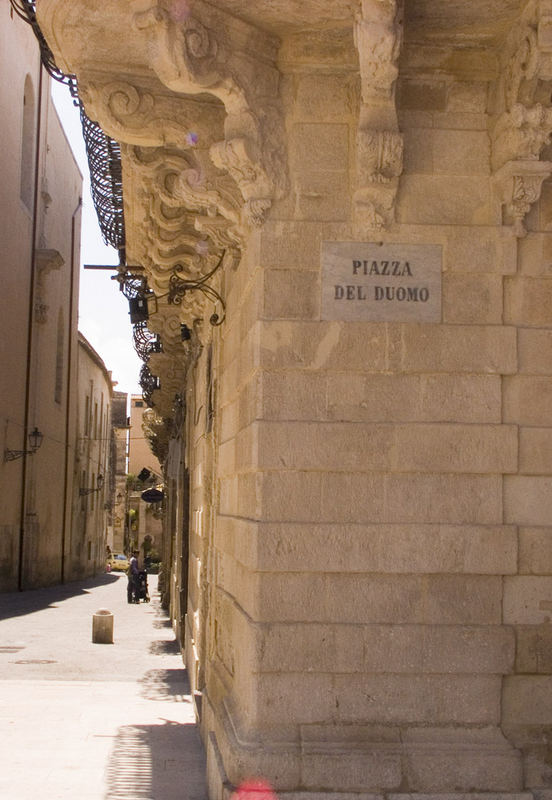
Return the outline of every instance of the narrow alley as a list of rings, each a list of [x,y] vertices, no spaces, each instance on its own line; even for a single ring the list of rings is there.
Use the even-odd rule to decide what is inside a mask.
[[[59,587],[0,595],[0,796],[17,800],[70,800],[122,800],[202,800],[206,797],[204,755],[194,717],[188,681],[169,621],[159,603],[156,576],[149,576],[150,603],[126,604],[126,575],[113,573]],[[114,613],[114,644],[92,644],[92,616],[101,607]]]

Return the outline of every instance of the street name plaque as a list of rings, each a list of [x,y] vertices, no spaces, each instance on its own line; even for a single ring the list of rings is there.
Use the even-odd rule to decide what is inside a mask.
[[[441,245],[346,242],[322,242],[321,249],[322,275],[322,292],[321,315],[322,320],[412,322],[441,322],[441,273],[442,251]]]

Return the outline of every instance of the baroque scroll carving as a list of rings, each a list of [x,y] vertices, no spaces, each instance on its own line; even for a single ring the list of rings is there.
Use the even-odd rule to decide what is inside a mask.
[[[136,185],[135,195],[136,207],[140,207],[140,235],[133,256],[145,267],[149,286],[156,295],[158,306],[172,318],[175,312],[166,309],[171,277],[176,272],[187,280],[197,280],[210,271],[222,251],[230,247],[231,255],[237,256],[238,233],[231,223],[239,222],[239,202],[231,195],[237,191],[228,176],[224,176],[227,186],[218,190],[212,187],[207,176],[200,180],[197,176],[202,174],[202,162],[199,151],[187,152],[166,148],[145,148],[125,146],[122,151],[125,164]],[[187,292],[178,303],[180,321],[192,327],[199,320],[211,317],[212,310],[201,291]],[[196,223],[203,218],[218,221],[219,229],[207,233]],[[220,208],[226,209],[229,220],[216,213]]]
[[[155,406],[156,414],[162,418],[171,418],[175,395],[182,393],[188,365],[188,348],[179,340],[172,341],[166,335],[161,337],[163,342],[163,352],[152,354],[148,362],[149,369],[159,380],[161,389],[155,391]]]
[[[189,95],[209,93],[223,102],[226,112],[223,139],[210,145],[210,154],[215,166],[224,170],[235,180],[244,201],[243,216],[248,225],[261,225],[275,197],[281,196],[285,187],[285,161],[283,119],[278,100],[278,73],[275,64],[278,40],[199,0],[194,1],[193,9],[184,14],[175,14],[172,6],[164,0],[159,0],[144,11],[143,4],[133,19],[136,29],[143,32],[152,67],[163,84],[176,92]]]
[[[183,214],[187,214],[189,234],[195,242],[206,238],[198,235],[209,227],[208,222],[212,220],[217,222],[217,226],[212,226],[209,235],[215,248],[239,248],[246,233],[242,224],[242,204],[233,181],[225,174],[215,168],[204,150],[182,151],[169,148],[138,148],[124,146],[123,155],[128,166],[141,180],[146,182],[151,190],[151,215],[170,235],[171,229],[181,237],[184,233],[178,218]]]
[[[493,182],[499,204],[504,210],[506,219],[512,223],[515,235],[522,238],[526,233],[524,219],[533,204],[539,200],[543,183],[552,173],[552,163],[541,159],[542,150],[552,141],[552,109],[549,104],[552,87],[552,17],[545,13],[546,6],[538,0],[532,0],[510,34],[505,46],[500,80],[498,84],[495,114],[491,128]],[[541,102],[546,97],[546,105]]]
[[[145,146],[173,145],[185,149],[195,146],[196,142],[206,142],[214,135],[222,135],[225,115],[223,106],[213,98],[182,98],[172,94],[160,92],[161,86],[153,86],[148,90],[141,86],[122,81],[105,81],[99,76],[88,74],[79,80],[79,94],[86,107],[94,108],[94,115],[101,119],[104,131],[118,141]]]
[[[259,224],[264,213],[270,206],[270,201],[252,199],[246,204],[231,174],[239,171],[242,185],[255,183],[255,175],[243,162],[247,160],[243,148],[247,146],[246,141],[219,142],[211,145],[213,138],[223,136],[226,114],[223,104],[215,99],[159,95],[158,90],[146,91],[143,87],[125,82],[102,81],[100,77],[88,74],[81,93],[94,116],[101,119],[104,130],[122,142],[127,161],[140,170],[156,163],[159,171],[165,161],[165,178],[157,178],[165,208],[187,206],[196,216],[196,228],[214,240],[215,246],[236,248],[243,244],[249,224]],[[125,144],[136,145],[139,149],[134,151]],[[153,211],[158,214],[159,204],[154,204]],[[169,227],[165,214],[164,226]],[[177,213],[174,225],[178,228]],[[231,161],[232,171],[227,167]]]
[[[361,83],[361,105],[357,138],[357,170],[358,188],[355,194],[355,207],[358,218],[372,228],[386,227],[394,221],[394,204],[403,167],[403,139],[398,127],[395,99],[395,86],[398,73],[398,61],[402,40],[402,9],[401,0],[362,0],[355,18],[355,40],[359,55]]]

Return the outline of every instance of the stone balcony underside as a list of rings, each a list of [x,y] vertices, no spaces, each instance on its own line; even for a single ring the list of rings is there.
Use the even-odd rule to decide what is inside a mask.
[[[263,223],[273,202],[287,194],[287,145],[280,85],[283,73],[304,57],[315,70],[328,60],[341,64],[339,68],[360,73],[361,92],[357,140],[357,186],[354,196],[356,219],[370,230],[389,226],[394,221],[394,207],[402,170],[403,143],[397,120],[395,93],[396,77],[432,71],[437,63],[443,70],[443,52],[454,45],[457,56],[445,68],[461,77],[478,69],[482,80],[494,79],[499,70],[499,51],[519,12],[519,0],[462,0],[421,0],[403,5],[399,0],[282,0],[266,3],[227,0],[211,3],[200,0],[90,0],[38,0],[39,21],[61,70],[76,74],[86,111],[107,133],[122,144],[128,262],[144,266],[150,287],[159,295],[165,293],[171,273],[177,269],[196,279],[210,270],[223,250],[230,251],[225,270],[234,265],[251,229]],[[214,310],[197,291],[176,308],[161,308],[159,314],[194,326]],[[207,323],[202,330],[203,339],[209,335]],[[472,57],[475,50],[483,54],[479,60]]]
[[[524,235],[523,217],[539,196],[541,184],[551,171],[548,162],[540,162],[540,152],[549,139],[552,116],[527,92],[526,83],[549,79],[546,4],[532,0],[524,4],[516,0],[424,0],[404,4],[398,0],[279,0],[267,4],[230,0],[209,3],[204,0],[136,0],[122,4],[116,0],[38,0],[38,17],[60,68],[77,76],[87,114],[122,144],[129,262],[142,264],[156,293],[164,290],[175,267],[194,279],[209,272],[223,250],[231,251],[224,268],[234,265],[252,228],[263,224],[274,201],[285,196],[288,190],[287,138],[280,77],[300,62],[315,70],[329,62],[343,70],[360,74],[354,205],[356,222],[371,231],[393,224],[403,165],[403,140],[398,123],[395,92],[397,79],[439,72],[458,79],[475,78],[500,87],[499,74],[509,73],[506,60],[521,64],[520,95],[498,97],[490,119],[497,207],[519,235]],[[189,297],[178,309],[182,321],[189,325],[210,316],[202,296]],[[540,64],[535,75],[527,76],[519,55],[528,41],[536,56],[529,63]]]
[[[114,0],[108,0],[101,5],[102,14],[98,15],[95,3],[54,3],[50,0],[38,0],[39,15],[60,66],[66,66],[73,53],[80,52],[79,64],[113,62],[114,58],[129,67],[141,64],[143,53],[132,51],[130,37],[120,38],[119,19],[151,4],[139,0],[126,4],[126,8],[118,8]],[[409,42],[420,44],[497,47],[506,36],[524,4],[518,0],[464,0],[460,3],[455,0],[418,0],[406,4],[404,13],[405,39]],[[273,0],[269,3],[253,3],[248,0],[219,0],[211,5],[261,30],[281,38],[298,32],[352,28],[352,20],[358,4],[352,0]],[[55,30],[59,32],[59,20],[64,19],[64,25],[76,31],[87,31],[87,47],[75,40],[69,48],[67,38],[51,38],[54,31],[48,19],[55,19]],[[194,3],[174,2],[176,16],[185,14],[185,9]]]

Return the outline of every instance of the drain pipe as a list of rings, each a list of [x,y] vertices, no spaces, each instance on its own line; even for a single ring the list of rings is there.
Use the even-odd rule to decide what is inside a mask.
[[[18,591],[24,591],[24,558],[26,526],[26,492],[28,472],[27,438],[29,427],[31,396],[32,368],[32,361],[34,338],[34,310],[36,275],[36,249],[38,224],[39,179],[41,146],[43,78],[43,66],[40,60],[38,84],[36,139],[34,166],[34,187],[31,244],[27,341],[27,357],[23,433],[23,447],[21,483],[19,547],[18,572]]]
[[[72,511],[73,501],[72,495],[68,498],[69,473],[70,463],[70,440],[71,392],[73,342],[74,338],[73,333],[74,298],[76,268],[75,259],[76,224],[76,217],[82,207],[82,197],[79,197],[78,203],[72,215],[71,222],[71,251],[70,274],[69,314],[68,329],[67,380],[66,394],[65,447],[64,480],[63,495],[64,501],[62,527],[60,570],[60,582],[65,584],[65,554],[67,538],[68,512],[67,514],[68,501]],[[72,513],[69,517],[69,525],[72,525]]]

